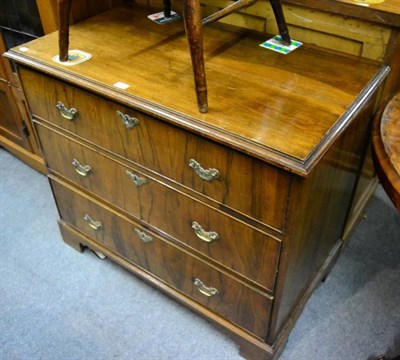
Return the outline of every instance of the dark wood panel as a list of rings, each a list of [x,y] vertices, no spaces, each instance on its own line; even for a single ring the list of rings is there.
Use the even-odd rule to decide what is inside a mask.
[[[18,145],[26,149],[30,149],[29,143],[25,137],[22,132],[22,122],[11,91],[11,84],[1,81],[0,82],[0,129],[1,135],[7,138]]]
[[[290,232],[284,241],[278,278],[277,295],[279,305],[274,310],[271,333],[268,341],[275,342],[283,326],[296,311],[296,306],[304,306],[305,301],[299,302],[305,294],[333,249],[337,246],[343,232],[347,215],[349,211],[356,183],[362,164],[367,144],[363,139],[367,139],[375,99],[371,99],[355,121],[340,138],[321,161],[307,179],[294,178],[291,191],[291,202],[289,206]]]

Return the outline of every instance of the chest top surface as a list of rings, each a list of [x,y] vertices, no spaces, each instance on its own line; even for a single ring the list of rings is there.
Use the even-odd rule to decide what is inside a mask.
[[[148,113],[158,118],[247,153],[301,175],[306,175],[334,140],[348,124],[364,100],[383,80],[388,70],[377,63],[304,45],[286,56],[264,49],[258,45],[268,37],[258,38],[242,32],[212,27],[204,27],[205,58],[210,108],[208,114],[200,114],[197,110],[189,51],[182,23],[159,25],[147,19],[147,12],[140,8],[129,9],[122,6],[70,27],[70,49],[78,49],[93,55],[90,60],[74,66],[66,66],[52,61],[53,57],[58,54],[58,36],[56,32],[26,44],[25,49],[17,48],[11,50],[7,55],[20,63]],[[113,85],[120,82],[130,86],[123,91]]]

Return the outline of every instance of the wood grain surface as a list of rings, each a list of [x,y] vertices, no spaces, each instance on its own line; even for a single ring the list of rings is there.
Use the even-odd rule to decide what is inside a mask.
[[[355,57],[339,55],[306,45],[287,55],[281,55],[259,47],[262,40],[246,36],[242,33],[221,30],[209,27],[205,28],[204,41],[210,109],[208,114],[199,114],[196,106],[190,58],[186,39],[181,22],[162,26],[153,23],[146,18],[146,13],[139,9],[116,8],[106,13],[71,27],[70,46],[91,53],[94,57],[85,63],[68,67],[54,63],[51,58],[57,54],[57,35],[53,34],[28,44],[29,51],[25,52],[15,49],[9,55],[28,65],[34,58],[48,74],[61,74],[66,80],[102,93],[106,96],[117,97],[120,101],[156,115],[164,120],[213,138],[217,141],[248,152],[262,159],[304,175],[308,173],[338,135],[337,129],[350,123],[352,118],[343,117],[346,110],[356,102],[357,96],[379,69],[379,64]],[[122,81],[130,86],[124,91],[116,89],[113,84]],[[100,90],[99,83],[106,84]]]

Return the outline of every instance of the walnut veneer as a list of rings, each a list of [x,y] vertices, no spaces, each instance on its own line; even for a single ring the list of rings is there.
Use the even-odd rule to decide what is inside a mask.
[[[50,174],[50,181],[60,214],[60,228],[64,241],[80,251],[86,246],[99,251],[216,324],[239,343],[243,355],[250,359],[270,359],[279,355],[294,323],[311,293],[333,264],[341,246],[341,237],[367,146],[368,129],[379,89],[390,69],[375,62],[327,51],[305,45],[286,57],[258,47],[260,40],[242,32],[212,28],[205,28],[205,57],[209,83],[210,112],[201,115],[193,105],[191,62],[182,23],[159,26],[146,19],[147,14],[140,8],[131,9],[117,8],[71,27],[70,34],[71,47],[91,53],[93,59],[75,66],[66,66],[51,61],[58,52],[57,33],[26,44],[27,51],[13,49],[6,54],[16,62]],[[123,90],[115,86],[118,81],[130,86]]]

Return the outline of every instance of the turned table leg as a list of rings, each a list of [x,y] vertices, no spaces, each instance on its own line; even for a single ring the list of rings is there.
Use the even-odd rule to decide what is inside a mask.
[[[171,0],[163,0],[163,5],[164,17],[166,18],[170,18],[171,16]]]
[[[289,34],[282,7],[281,1],[279,0],[270,0],[270,1],[275,17],[279,30],[280,35],[282,39],[283,40],[281,42],[285,45],[289,45],[291,44],[291,40]]]
[[[204,114],[208,109],[207,98],[207,90],[205,70],[203,51],[202,17],[201,15],[200,2],[199,0],[183,0],[183,11],[185,27],[190,49],[194,76],[195,87],[199,111]]]
[[[59,57],[60,61],[64,62],[68,60],[69,35],[69,24],[70,12],[71,4],[72,0],[58,0],[58,7],[59,29]]]

